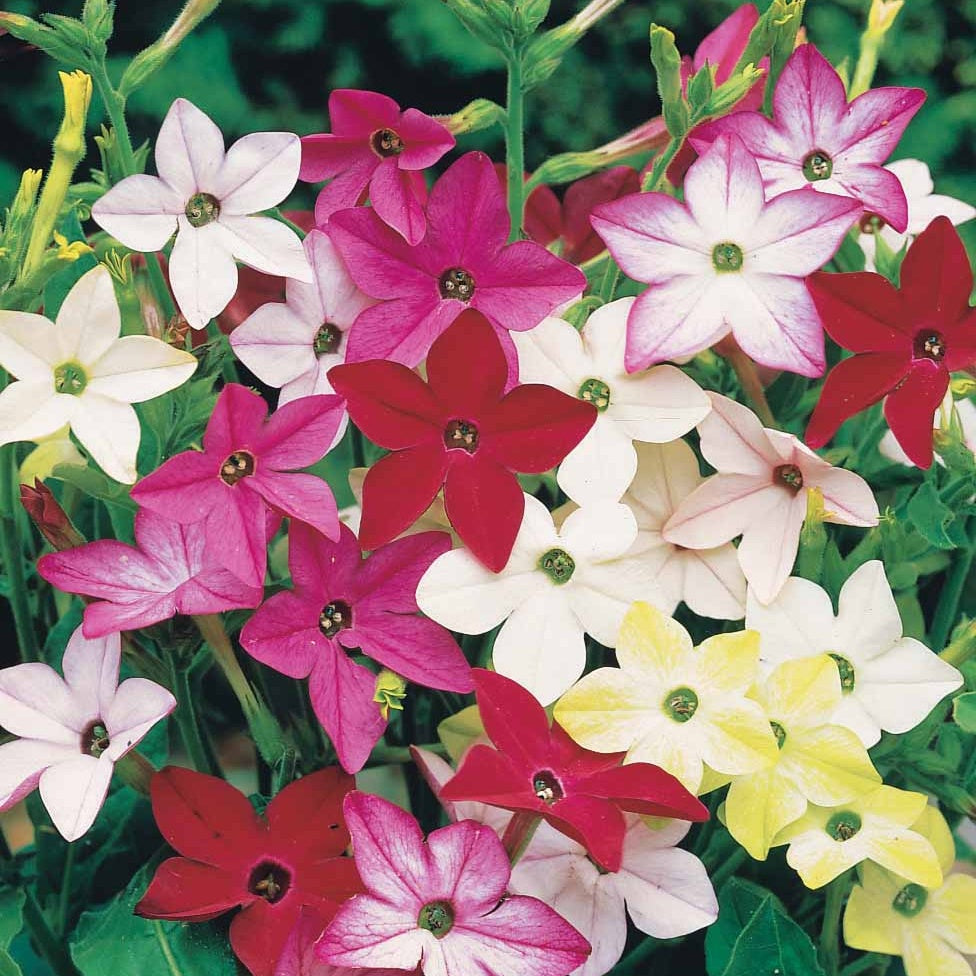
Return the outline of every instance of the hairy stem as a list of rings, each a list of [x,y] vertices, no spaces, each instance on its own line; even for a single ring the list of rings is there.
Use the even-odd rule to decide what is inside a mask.
[[[520,239],[522,232],[525,193],[524,186],[524,97],[522,85],[523,51],[517,46],[508,56],[506,142],[507,188],[508,206],[510,218],[510,242]]]

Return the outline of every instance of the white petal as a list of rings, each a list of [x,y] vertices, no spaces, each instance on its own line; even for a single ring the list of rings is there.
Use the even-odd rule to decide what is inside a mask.
[[[72,759],[77,756],[79,749],[77,741],[71,745],[30,739],[19,739],[0,745],[0,810],[6,810],[34,789],[43,771],[53,765]]]
[[[252,214],[275,207],[291,192],[297,182],[301,159],[301,144],[297,135],[284,132],[260,132],[246,135],[235,142],[228,151],[215,181],[214,195],[220,200],[221,214],[232,215]]]
[[[798,550],[800,530],[806,515],[806,495],[801,491],[791,498],[789,494],[782,493],[775,506],[769,509],[762,518],[752,523],[744,533],[738,549],[738,558],[749,585],[761,602],[774,600],[792,570]]]
[[[56,327],[43,316],[29,313],[10,311],[0,311],[0,365],[19,380],[36,381],[49,380],[52,375],[52,368],[61,362],[55,331]]]
[[[574,327],[563,319],[546,317],[534,328],[524,332],[511,332],[518,355],[520,383],[544,383],[570,395],[576,395],[583,380],[593,375],[593,365],[585,353],[580,335]]]
[[[61,305],[56,322],[56,330],[62,361],[75,359],[86,368],[95,363],[109,348],[119,335],[121,327],[121,315],[109,272],[104,266],[99,265],[81,277],[71,289]]]
[[[880,726],[861,701],[857,687],[855,692],[844,696],[829,719],[829,724],[841,726],[854,732],[866,748],[870,749],[880,741],[881,735],[881,730]]]
[[[946,195],[933,194],[923,199],[915,201],[909,200],[909,220],[908,231],[912,233],[921,233],[937,216],[946,216],[953,225],[959,225],[972,219],[976,214],[976,208],[965,202]]]
[[[158,134],[155,150],[155,160],[158,173],[183,199],[184,204],[197,191],[214,193],[217,175],[224,161],[224,141],[220,130],[207,115],[186,99],[179,98],[174,101],[165,118]]]
[[[676,367],[662,364],[645,373],[616,382],[611,389],[611,402],[607,414],[631,439],[645,442],[666,443],[682,436],[700,423],[711,410],[711,401],[698,384]]]
[[[637,522],[631,510],[625,505],[614,502],[598,502],[579,509],[567,517],[560,531],[560,541],[579,566],[581,562],[593,562],[612,559],[626,552],[635,542],[637,535]]]
[[[673,544],[696,549],[712,549],[727,542],[763,521],[788,493],[778,486],[770,484],[764,478],[734,474],[717,474],[705,480],[680,503],[662,530],[665,539]]]
[[[585,352],[595,371],[593,375],[603,378],[625,376],[625,359],[627,324],[628,318],[636,299],[632,297],[626,297],[602,306],[593,311],[587,320],[581,332]]]
[[[310,323],[329,322],[344,331],[350,328],[360,313],[376,302],[358,289],[339,253],[326,233],[314,228],[304,237],[303,246],[315,276],[311,284],[288,278],[286,282],[286,301],[298,317]]]
[[[688,496],[702,481],[697,458],[690,446],[678,439],[670,443],[662,444],[643,443],[635,445],[638,458],[638,472],[623,501],[632,506],[641,529],[651,528],[660,529],[684,498]]]
[[[219,229],[224,247],[238,259],[251,267],[268,274],[310,282],[313,276],[300,239],[291,228],[279,221],[268,217],[222,215],[214,226]]]
[[[82,755],[50,767],[41,775],[39,785],[42,800],[56,828],[67,841],[74,841],[86,833],[93,823],[105,799],[113,771],[113,762],[105,755],[97,759],[89,755]]]
[[[37,661],[0,670],[0,725],[14,735],[73,746],[77,752],[80,747],[79,734],[96,713],[83,702],[78,702],[66,683],[51,667]]]
[[[604,502],[616,502],[626,490],[637,472],[637,456],[630,439],[605,412],[600,415],[582,440],[566,457],[560,465],[557,474],[558,484],[571,499],[581,505]]]
[[[12,383],[0,392],[0,445],[21,440],[35,441],[55,433],[69,421],[76,407],[76,398],[72,396],[55,394],[52,377],[45,381],[17,382]]]
[[[218,224],[210,224],[200,228],[192,228],[184,218],[180,219],[180,227],[169,262],[169,274],[173,293],[180,310],[192,328],[202,329],[217,315],[224,310],[236,292],[238,283],[238,271],[232,255]]]
[[[162,180],[148,175],[138,174],[122,179],[92,206],[92,216],[102,229],[127,247],[140,252],[159,252],[177,229],[177,216],[184,213],[186,204],[193,191],[184,197]]]
[[[104,754],[113,761],[117,761],[140,742],[153,726],[174,710],[178,703],[173,695],[160,685],[142,677],[133,677],[120,684],[103,716],[110,739],[110,745]]]
[[[324,319],[313,322],[303,321],[288,304],[268,302],[257,309],[231,333],[230,343],[239,360],[263,382],[275,387],[280,387],[315,369],[317,363],[313,342]]]
[[[63,655],[62,666],[65,680],[76,702],[93,717],[105,718],[103,711],[107,710],[117,690],[121,657],[121,638],[117,632],[98,639],[85,638],[80,625],[71,635]]]
[[[676,559],[684,564],[684,585],[682,596],[685,603],[698,615],[724,620],[740,620],[746,614],[746,581],[738,560],[736,549],[730,543],[716,548],[700,550],[686,550],[678,553]]]
[[[901,183],[910,205],[914,198],[925,198],[934,192],[934,185],[928,165],[922,161],[917,159],[906,158],[887,164],[884,168],[895,175]]]
[[[746,628],[758,631],[760,635],[760,657],[765,663],[778,664],[787,660],[813,656],[833,650],[834,626],[833,608],[829,595],[819,586],[803,578],[791,577],[786,581],[775,600],[765,606],[757,597],[754,591],[750,590],[747,599]]]
[[[711,393],[712,410],[700,424],[701,450],[707,461],[720,472],[725,473],[764,475],[771,474],[772,468],[782,463],[782,459],[771,443],[766,431],[756,415],[746,407],[726,397]]]
[[[855,662],[866,661],[885,651],[902,637],[903,629],[901,619],[885,573],[884,564],[879,560],[872,560],[859,567],[844,584],[840,594],[836,627],[837,647],[832,649]]]
[[[78,399],[78,405],[71,424],[73,432],[91,456],[108,476],[125,484],[133,484],[137,477],[136,460],[141,434],[138,418],[133,407],[128,404],[118,402],[87,389]]]
[[[137,403],[152,399],[180,386],[194,373],[198,362],[191,353],[177,349],[158,339],[143,334],[119,338],[93,367],[87,389],[112,399],[128,403]]]

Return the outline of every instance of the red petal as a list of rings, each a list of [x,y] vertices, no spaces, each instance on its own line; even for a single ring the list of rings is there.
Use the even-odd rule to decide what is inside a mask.
[[[567,245],[562,257],[578,265],[606,250],[606,245],[593,229],[590,219],[594,207],[640,191],[640,181],[638,173],[629,166],[618,166],[584,178],[570,185],[566,192],[564,201],[565,223],[564,237]]]
[[[305,523],[295,520],[290,523],[288,534],[288,563],[293,582],[307,597],[322,596],[349,599],[351,595],[346,592],[362,563],[362,557],[355,534],[345,525],[341,526],[338,541],[332,541]]]
[[[906,379],[885,401],[884,414],[893,433],[899,444],[908,456],[918,467],[926,469],[931,466],[933,458],[933,416],[948,388],[949,375],[943,366],[929,360],[920,360],[913,363]]]
[[[910,351],[914,329],[902,297],[894,287],[881,275],[869,272],[834,274],[816,272],[806,280],[826,331],[841,346],[857,353],[877,351]]]
[[[475,681],[478,708],[486,733],[496,747],[529,773],[534,773],[551,758],[551,741],[548,715],[532,694],[516,682],[497,673],[483,669],[474,669],[472,673]]]
[[[440,799],[448,801],[474,800],[509,809],[542,812],[544,805],[536,796],[532,786],[532,772],[521,769],[506,755],[483,744],[472,746],[465,756],[458,771],[440,790]]]
[[[976,361],[976,309],[973,309],[951,327],[944,330],[944,334],[947,340],[946,356],[943,365],[951,372],[971,367]]]
[[[575,795],[559,801],[549,808],[544,817],[551,825],[583,845],[595,861],[608,871],[615,872],[621,868],[623,842],[626,830],[626,822],[619,808],[607,800],[587,796]]]
[[[355,787],[355,779],[335,765],[307,775],[285,787],[269,804],[265,813],[274,844],[284,844],[296,857],[314,859],[337,857],[345,850],[350,840],[342,814],[342,805],[345,795]]]
[[[638,762],[598,772],[577,785],[577,791],[609,800],[623,810],[649,816],[668,817],[692,821],[705,821],[709,816],[707,808],[672,775],[652,764]]]
[[[364,886],[354,859],[350,857],[333,857],[302,869],[301,880],[304,897],[314,896],[314,904],[319,915],[325,920],[331,919],[340,905],[354,895],[364,891]]]
[[[229,933],[230,942],[236,956],[253,976],[273,976],[276,965],[282,954],[289,935],[297,920],[302,906],[300,899],[296,896],[287,896],[275,904],[259,898],[249,905],[232,920]]]
[[[950,327],[969,311],[969,299],[973,284],[972,269],[964,246],[957,232],[947,217],[941,216],[935,218],[911,245],[901,266],[901,291],[918,328],[931,324],[943,328]]]
[[[134,909],[135,913],[146,918],[179,919],[198,922],[214,918],[252,898],[238,872],[231,872],[182,857],[172,857],[160,864],[147,890]]]

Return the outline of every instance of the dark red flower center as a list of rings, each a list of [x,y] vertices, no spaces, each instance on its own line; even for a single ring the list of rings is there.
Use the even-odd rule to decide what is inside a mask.
[[[477,427],[469,421],[457,419],[447,422],[444,433],[444,442],[446,447],[450,449],[460,449],[470,454],[476,453],[479,442],[479,432]]]
[[[453,905],[447,901],[436,901],[425,904],[420,911],[417,923],[419,927],[428,931],[438,939],[442,938],[448,934],[454,924],[455,916]]]
[[[802,168],[805,177],[808,181],[813,182],[829,179],[832,175],[833,161],[829,154],[820,149],[812,151],[803,161]]]
[[[319,618],[319,629],[325,637],[332,638],[342,630],[352,626],[352,608],[348,603],[342,600],[334,600],[322,608]]]
[[[259,863],[251,872],[248,884],[248,891],[262,898],[273,904],[285,897],[291,885],[292,880],[290,871],[283,865],[275,861],[267,860]]]
[[[783,484],[794,492],[798,492],[803,486],[803,478],[802,473],[796,465],[790,464],[784,464],[776,468],[774,472],[774,482]]]
[[[937,363],[942,361],[946,353],[946,347],[944,338],[940,333],[930,330],[924,330],[916,335],[914,342],[914,358],[919,359],[929,359]]]
[[[859,223],[859,229],[862,234],[875,234],[881,231],[885,225],[884,219],[875,213],[868,212],[861,217]]]
[[[81,735],[81,751],[96,758],[100,757],[110,746],[110,737],[104,722],[101,718],[97,718],[86,726]]]
[[[456,299],[466,303],[470,301],[475,291],[475,281],[472,275],[465,268],[453,267],[444,271],[439,278],[438,287],[442,299]]]
[[[317,331],[313,341],[313,350],[316,355],[330,354],[335,352],[341,340],[341,331],[333,324],[328,322],[324,322]]]
[[[382,128],[374,131],[370,138],[370,145],[373,151],[382,158],[396,157],[402,153],[405,147],[401,138],[395,130],[388,128]]]
[[[565,794],[558,779],[551,770],[543,770],[534,774],[532,784],[535,796],[547,804],[551,805],[564,798]]]
[[[245,451],[236,451],[228,456],[220,466],[220,478],[228,485],[234,485],[243,478],[254,475],[256,467],[256,460],[252,453]]]

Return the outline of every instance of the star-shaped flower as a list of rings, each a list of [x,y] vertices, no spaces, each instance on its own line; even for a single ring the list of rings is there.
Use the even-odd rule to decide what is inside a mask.
[[[131,404],[153,399],[183,384],[196,369],[196,358],[151,336],[120,336],[121,317],[108,270],[101,265],[84,274],[66,296],[54,323],[39,314],[0,310],[0,364],[17,379],[0,393],[0,444],[49,437],[67,424],[89,454],[110,477],[129,485],[137,479],[136,460],[141,433],[137,414]]]
[[[723,135],[691,166],[684,180],[684,204],[665,193],[641,193],[596,208],[591,221],[624,273],[649,285],[632,306],[628,321],[626,364],[629,371],[699,352],[731,333],[743,350],[760,365],[818,377],[825,365],[822,325],[804,280],[831,258],[862,209],[856,201],[801,188],[767,200],[757,162],[737,135]]]
[[[301,156],[301,144],[297,135],[280,131],[247,134],[225,151],[223,136],[211,119],[190,102],[178,97],[169,110],[156,140],[155,155],[158,177],[141,174],[126,177],[95,203],[91,214],[101,227],[132,250],[147,252],[160,251],[176,231],[176,238],[167,268],[176,303],[192,328],[201,329],[225,308],[237,291],[238,277],[235,258],[263,273],[311,281],[311,273],[298,236],[286,224],[266,216],[252,216],[277,205],[291,192],[297,180]]]
[[[443,124],[413,107],[402,111],[397,103],[387,96],[371,91],[339,89],[329,95],[329,115],[333,132],[304,136],[301,141],[302,151],[300,179],[307,182],[331,181],[318,195],[315,207],[315,222],[322,228],[336,211],[357,206],[367,194],[375,214],[414,246],[424,237],[427,226],[424,210],[426,187],[421,171],[433,165],[455,145],[455,139]]]
[[[523,513],[522,492],[514,472],[539,474],[553,467],[582,440],[597,418],[597,411],[591,404],[540,384],[523,384],[506,393],[507,365],[497,334],[481,314],[468,310],[432,344],[426,363],[427,382],[400,363],[376,360],[333,367],[328,379],[345,401],[352,420],[370,439],[393,452],[370,467],[363,486],[363,513],[359,536],[364,549],[371,549],[396,537],[426,511],[443,484],[447,517],[469,549],[493,571],[501,570],[508,560]]]
[[[926,97],[924,90],[908,88],[880,88],[868,91],[848,103],[844,84],[837,72],[812,44],[803,44],[794,51],[778,79],[773,96],[773,120],[756,111],[739,112],[702,124],[690,134],[691,143],[700,153],[724,135],[733,134],[741,138],[758,163],[769,198],[803,187],[858,200],[867,212],[878,214],[898,232],[906,230],[908,215],[906,196],[897,176],[882,167]]]
[[[917,466],[928,469],[933,458],[931,418],[949,387],[950,372],[976,364],[976,310],[968,306],[974,278],[965,247],[947,217],[938,217],[914,241],[901,266],[899,290],[876,273],[816,274],[810,279],[810,288],[828,333],[840,345],[856,354],[840,362],[830,371],[806,432],[806,441],[815,448],[826,443],[845,420],[886,396],[883,414],[902,448]]]
[[[546,318],[533,330],[512,335],[518,352],[520,381],[544,383],[594,405],[599,415],[587,435],[561,462],[558,473],[558,485],[576,502],[618,501],[637,473],[637,455],[632,441],[663,443],[675,440],[696,426],[712,408],[707,396],[696,383],[674,366],[662,365],[633,376],[624,368],[627,322],[635,298],[624,298],[594,310],[580,332],[563,319]]]
[[[117,633],[95,640],[85,639],[79,626],[70,637],[62,660],[63,677],[44,663],[28,663],[0,670],[0,725],[18,738],[0,745],[0,811],[6,811],[39,786],[41,798],[57,830],[69,842],[85,834],[94,822],[107,793],[115,764],[137,745],[154,725],[175,710],[177,701],[167,690],[147,679],[136,677],[118,683],[122,644]]]

